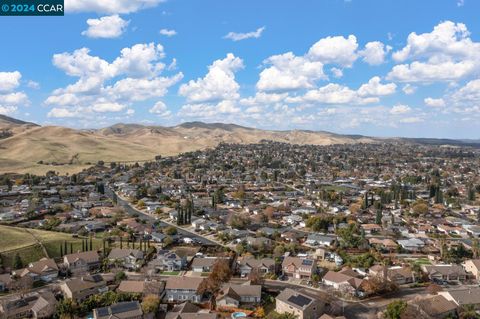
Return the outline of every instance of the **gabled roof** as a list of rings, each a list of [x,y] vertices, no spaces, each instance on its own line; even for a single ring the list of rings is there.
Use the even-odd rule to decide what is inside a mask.
[[[42,259],[36,262],[30,264],[28,268],[25,269],[29,271],[30,272],[35,273],[40,275],[46,272],[57,271],[58,271],[58,267],[54,260],[46,258],[42,258]]]
[[[181,276],[183,277],[169,277],[166,281],[166,285],[165,289],[182,289],[197,290],[201,283],[203,282],[204,278],[198,277],[187,277]]]
[[[81,252],[65,255],[64,258],[68,263],[73,263],[79,260],[83,260],[87,263],[94,263],[99,262],[99,256],[97,252],[95,251],[88,251],[84,252]]]
[[[238,284],[234,284],[226,283],[222,288],[222,292],[224,296],[227,295],[233,298],[238,300],[242,297],[261,297],[261,291],[262,287],[261,285],[257,285],[243,284],[245,285]]]
[[[113,249],[112,249],[108,257],[110,259],[122,259],[131,256],[137,259],[142,259],[144,256],[143,252],[139,250],[135,249],[123,249],[115,248]]]
[[[287,267],[293,264],[296,268],[300,268],[312,269],[316,264],[314,260],[306,258],[294,257],[293,257],[287,256],[289,257],[285,257],[282,263],[282,267]]]
[[[453,311],[458,307],[453,301],[447,300],[444,296],[440,295],[435,296],[429,297],[413,300],[412,303],[416,305],[426,313],[431,316],[436,316],[444,314],[448,312]]]
[[[466,288],[454,290],[440,292],[437,294],[445,296],[448,300],[452,300],[459,306],[468,305],[473,304],[471,305],[476,305],[480,304],[480,287],[473,287],[469,288]],[[448,294],[450,297],[449,299]]]

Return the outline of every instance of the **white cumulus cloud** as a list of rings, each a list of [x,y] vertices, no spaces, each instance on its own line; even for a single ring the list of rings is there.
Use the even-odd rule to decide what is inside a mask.
[[[162,35],[169,37],[175,36],[178,33],[175,30],[171,29],[162,29],[158,32]]]
[[[180,85],[179,94],[186,97],[188,103],[198,103],[233,99],[237,99],[239,95],[238,91],[240,86],[235,79],[235,72],[236,72],[244,67],[242,59],[233,55],[232,53],[228,53],[225,59],[214,61],[208,68],[208,72],[203,78],[199,78],[196,80],[190,80],[188,83]]]
[[[90,54],[90,50],[86,48],[76,50],[72,53],[55,54],[52,63],[68,75],[79,78],[76,82],[55,90],[45,101],[46,105],[55,107],[49,116],[53,117],[77,117],[90,115],[94,113],[119,112],[131,107],[133,103],[163,96],[168,92],[168,88],[177,83],[183,78],[183,73],[178,73],[171,76],[160,76],[166,65],[161,61],[165,56],[163,46],[152,43],[147,44],[138,44],[122,49],[119,56],[111,62]]]
[[[382,42],[376,41],[368,42],[363,50],[359,51],[359,55],[363,57],[363,61],[371,65],[377,65],[381,64],[385,62],[386,55],[389,53],[392,48],[389,45],[385,46]]]
[[[325,79],[326,77],[323,71],[323,63],[319,62],[313,62],[304,57],[296,56],[291,52],[289,52],[284,54],[272,56],[265,60],[263,63],[270,66],[261,71],[259,80],[256,85],[257,89],[263,91],[270,91],[291,90],[305,88],[312,88],[316,80]]]
[[[263,32],[266,28],[265,27],[261,27],[256,30],[251,32],[244,33],[230,32],[226,35],[224,37],[225,39],[229,39],[235,41],[239,41],[252,38],[260,38]]]
[[[122,35],[130,22],[125,20],[118,15],[113,15],[111,16],[106,16],[96,19],[88,19],[86,22],[89,28],[81,33],[81,34],[91,38],[116,38]]]
[[[408,37],[406,46],[400,50],[393,53],[393,59],[398,62],[413,61],[409,63],[400,64],[393,67],[387,78],[393,80],[407,82],[424,82],[455,81],[466,77],[480,71],[480,43],[473,41],[470,37],[470,33],[465,24],[446,21],[435,26],[432,32],[428,33],[419,34],[412,32]]]
[[[319,61],[325,64],[329,64],[331,63],[340,65],[346,67],[351,67],[353,63],[358,57],[356,51],[358,47],[357,39],[354,35],[350,35],[346,38],[342,36],[330,36],[322,39],[315,43],[309,50],[308,55],[312,61]]]
[[[376,76],[371,78],[368,82],[369,83],[364,84],[359,88],[358,93],[361,96],[379,96],[390,95],[396,92],[396,84],[393,83],[381,84],[381,80],[380,77]]]
[[[438,98],[438,99],[428,97],[424,99],[424,103],[428,106],[433,107],[443,107],[445,106],[445,102],[442,98]]]
[[[22,76],[20,72],[19,71],[16,71],[12,72],[0,72],[0,92],[9,92],[17,88],[20,84],[20,80]]]

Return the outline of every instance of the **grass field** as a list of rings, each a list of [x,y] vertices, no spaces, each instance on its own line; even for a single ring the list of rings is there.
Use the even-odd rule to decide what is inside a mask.
[[[22,228],[0,225],[0,253],[4,265],[8,267],[12,266],[15,254],[19,254],[24,264],[41,259],[43,257],[47,257],[44,252],[43,246],[49,257],[53,258],[60,257],[60,246],[67,242],[67,250],[69,254],[72,247],[74,252],[82,250],[82,239],[78,238],[73,238],[71,234],[49,231]],[[93,239],[92,243],[93,249],[102,249],[102,240],[98,239]]]
[[[431,261],[429,259],[425,258],[419,258],[412,261],[414,262],[412,263],[417,264],[421,266],[424,265],[431,265]]]
[[[349,189],[343,186],[335,185],[324,185],[326,186],[322,186],[321,188],[327,191],[344,192],[348,190]]]
[[[38,243],[33,245],[27,246],[9,251],[4,252],[0,253],[2,260],[3,265],[6,267],[12,267],[14,263],[14,259],[16,254],[18,253],[24,265],[26,265],[31,262],[33,262],[45,257],[42,247]]]

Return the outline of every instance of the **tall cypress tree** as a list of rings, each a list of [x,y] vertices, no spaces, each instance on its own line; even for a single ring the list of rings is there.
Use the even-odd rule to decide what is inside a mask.
[[[377,208],[376,215],[376,224],[381,225],[382,221],[382,210],[380,207],[378,210]]]

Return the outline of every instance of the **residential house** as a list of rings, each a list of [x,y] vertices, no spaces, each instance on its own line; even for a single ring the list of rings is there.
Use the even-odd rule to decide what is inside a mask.
[[[57,302],[52,292],[48,290],[41,290],[43,291],[29,293],[21,296],[17,295],[1,301],[0,304],[0,318],[5,319],[34,318],[37,319],[45,319],[50,318],[55,314]]]
[[[213,268],[213,267],[217,261],[222,259],[229,260],[229,258],[227,257],[195,257],[193,260],[191,265],[192,271],[197,272],[211,272]]]
[[[248,236],[244,241],[250,246],[257,248],[262,247],[270,247],[272,244],[272,240],[268,238],[264,237],[256,237]]]
[[[322,279],[322,283],[327,286],[330,286],[337,290],[340,290],[349,293],[354,294],[360,291],[361,286],[364,280],[359,278],[359,274],[348,268],[345,268],[338,272],[330,271],[326,273]]]
[[[34,280],[32,281],[37,281],[50,282],[58,278],[58,273],[59,269],[57,265],[53,259],[43,258],[38,261],[30,263],[27,268],[16,270],[12,273],[20,277],[29,276]]]
[[[305,244],[309,245],[310,246],[315,246],[330,247],[335,240],[335,236],[329,236],[317,233],[313,233],[309,234],[305,242]]]
[[[144,254],[142,251],[135,249],[123,249],[115,248],[111,250],[111,251],[108,257],[109,263],[119,264],[123,267],[130,270],[135,270],[139,269],[143,265],[144,259]]]
[[[289,216],[285,216],[282,218],[285,223],[291,225],[296,225],[303,221],[303,220],[302,216],[298,215],[287,215]]]
[[[204,225],[208,223],[205,219],[199,218],[200,219],[193,220],[191,224],[192,224],[192,225],[195,229],[196,230],[200,230],[200,226]]]
[[[383,239],[375,238],[369,238],[369,244],[374,247],[386,250],[391,252],[392,251],[396,250],[398,246],[396,242],[394,240],[387,238]]]
[[[99,268],[101,263],[100,264],[100,259],[99,254],[95,251],[87,251],[85,252],[81,252],[70,254],[64,256],[64,264],[68,270],[74,273],[85,272],[94,270]]]
[[[168,236],[162,233],[156,232],[152,232],[151,237],[152,240],[157,243],[163,243],[163,242]]]
[[[179,302],[190,301],[198,303],[202,301],[202,295],[197,292],[200,285],[203,282],[204,278],[198,277],[179,277],[173,276],[166,279],[165,294],[164,299],[168,302]]]
[[[179,304],[174,306],[174,308],[165,314],[165,319],[215,319],[219,318],[219,315],[215,313],[211,313],[207,310],[201,308],[188,301]]]
[[[160,299],[162,298],[164,293],[165,283],[160,281],[131,280],[124,280],[120,282],[117,291],[125,293],[133,293],[140,294],[144,296],[151,295],[155,295],[160,297]]]
[[[0,277],[0,292],[4,292],[9,289],[9,287],[13,280],[10,274],[1,274]]]
[[[377,233],[381,231],[382,229],[382,227],[380,225],[376,224],[362,224],[361,227],[365,232],[367,234]]]
[[[452,318],[457,318],[456,312],[458,307],[455,302],[451,300],[447,300],[444,296],[440,295],[436,295],[434,296],[429,296],[421,298],[415,298],[408,303],[422,316],[418,316],[422,318],[442,319],[451,317]]]
[[[317,266],[316,261],[307,258],[293,257],[287,256],[289,257],[285,257],[282,263],[282,268],[283,274],[291,278],[300,279],[311,279],[311,276],[317,272]]]
[[[466,272],[471,274],[475,279],[479,280],[480,278],[480,259],[469,259],[471,260],[466,260],[463,264],[463,266]]]
[[[422,250],[425,245],[425,244],[421,239],[415,238],[410,238],[412,239],[402,240],[398,240],[397,243],[404,249],[411,252],[417,252]]]
[[[480,287],[465,287],[465,288],[449,290],[447,291],[441,291],[436,294],[446,298],[447,300],[452,301],[459,307],[467,306],[471,305],[476,309],[480,309]]]
[[[148,264],[150,268],[154,269],[158,272],[171,272],[184,270],[187,266],[187,260],[185,256],[181,257],[177,254],[173,252],[166,250],[157,252],[157,257]]]
[[[116,303],[110,306],[101,308],[97,308],[93,310],[93,318],[96,319],[113,319],[111,318],[120,319],[143,319],[143,312],[140,303],[137,301],[129,301],[127,302],[122,302]]]
[[[455,280],[464,281],[466,278],[466,273],[463,267],[459,265],[451,264],[442,264],[438,265],[422,265],[422,271],[426,273],[429,279],[433,281],[446,281]]]
[[[242,284],[235,284],[227,283],[223,285],[223,286],[216,300],[217,306],[222,307],[232,307],[237,308],[243,304],[257,304],[261,302],[261,293],[262,285],[251,285],[250,283]]]
[[[324,310],[325,304],[324,302],[312,296],[304,294],[289,288],[285,288],[276,298],[276,312],[280,314],[287,313],[293,314],[295,316],[299,319],[316,319],[323,314]]]
[[[98,275],[93,275],[80,278],[76,278],[64,281],[60,286],[63,293],[66,298],[70,298],[78,302],[81,302],[91,296],[97,294],[102,293],[108,291],[108,288],[102,276]]]
[[[372,276],[377,276],[377,277],[385,275],[385,269],[386,271],[386,275],[388,280],[398,285],[413,283],[415,281],[415,277],[414,273],[411,269],[407,267],[398,266],[388,267],[386,270],[384,265],[373,265],[369,270],[369,275]]]
[[[254,257],[245,258],[238,258],[236,262],[237,270],[241,277],[248,277],[249,273],[256,272],[261,275],[267,275],[265,274],[275,273],[275,260],[271,258],[254,259]]]
[[[465,228],[469,236],[476,237],[476,238],[480,237],[480,226],[474,225],[466,225],[462,227]]]

